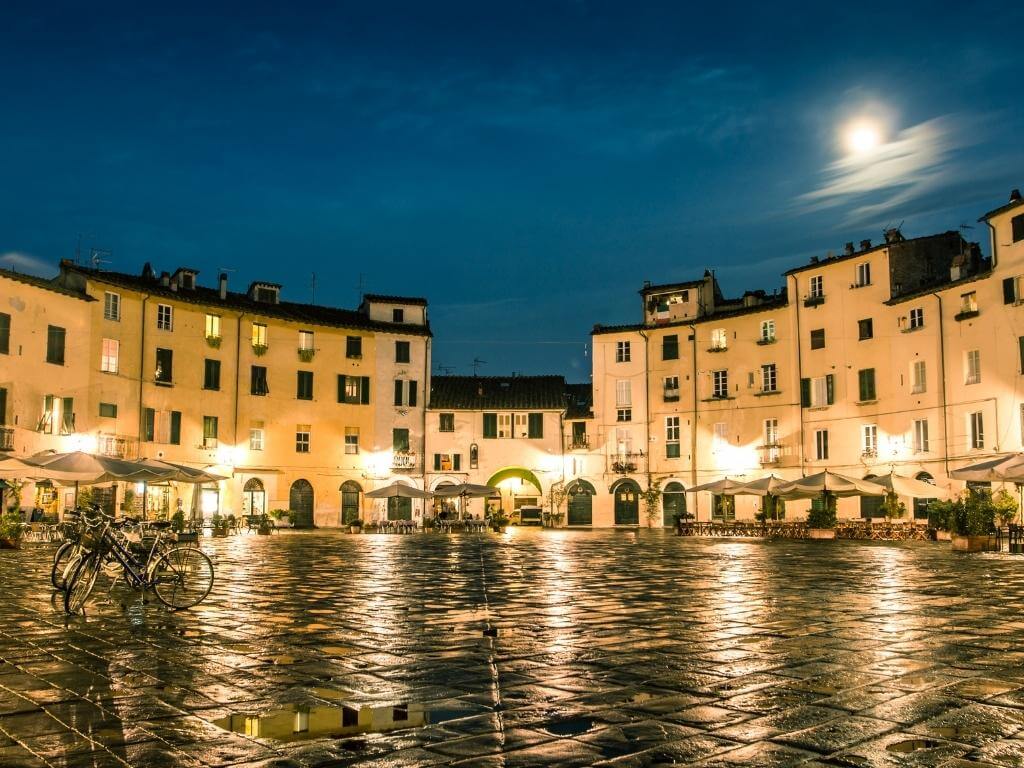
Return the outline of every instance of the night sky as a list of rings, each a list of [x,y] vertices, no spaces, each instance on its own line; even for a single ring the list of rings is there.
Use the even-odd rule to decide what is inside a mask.
[[[331,9],[285,4],[162,4],[5,4],[0,19],[0,265],[52,276],[58,260],[96,247],[108,250],[110,269],[135,272],[148,260],[159,270],[193,265],[209,285],[225,267],[236,290],[257,279],[281,282],[286,300],[309,301],[315,271],[317,302],[356,306],[360,291],[426,296],[436,337],[434,362],[464,374],[481,357],[480,373],[562,373],[575,382],[588,380],[587,344],[591,325],[638,321],[641,283],[693,279],[714,268],[727,295],[782,285],[781,271],[901,223],[908,237],[972,224],[966,236],[988,243],[977,216],[1005,202],[1012,186],[1024,186],[1024,4],[1012,3],[781,4],[537,2],[533,3],[338,3]]]

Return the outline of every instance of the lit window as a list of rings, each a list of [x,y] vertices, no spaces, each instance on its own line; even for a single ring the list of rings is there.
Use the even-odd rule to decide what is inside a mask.
[[[301,453],[310,453],[310,441],[311,425],[298,425],[296,429],[296,452]]]
[[[108,320],[117,321],[121,320],[120,307],[120,295],[113,292],[105,292],[104,297],[104,319]]]
[[[305,352],[310,352],[314,350],[314,335],[312,331],[304,330],[299,330],[299,350]]]
[[[118,373],[119,348],[119,340],[103,338],[102,343],[101,366],[101,372]]]
[[[345,427],[344,446],[344,450],[345,454],[353,455],[359,453],[359,427]]]
[[[257,323],[252,323],[252,330],[251,343],[254,348],[267,348],[267,327],[265,324]]]
[[[249,440],[249,447],[251,451],[260,451],[264,450],[264,446],[265,430],[263,421],[254,421],[251,426]]]
[[[716,350],[723,350],[727,348],[727,338],[726,329],[718,328],[711,331],[711,349]]]
[[[205,314],[205,335],[207,339],[221,339],[221,316],[214,314]]]
[[[161,330],[165,330],[169,331],[173,330],[173,309],[170,305],[158,304],[157,309],[157,328]]]

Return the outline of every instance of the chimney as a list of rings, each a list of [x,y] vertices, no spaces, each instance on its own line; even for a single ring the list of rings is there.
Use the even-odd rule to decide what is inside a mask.
[[[844,255],[849,256],[854,254],[855,250],[854,245],[852,241],[845,243],[844,250]]]
[[[160,280],[160,284],[164,287],[168,287],[170,280],[170,276],[168,272],[165,271],[161,273]]]
[[[863,251],[869,250],[872,247],[870,239],[865,239],[860,241],[860,249]]]
[[[1009,202],[1019,202],[1022,198],[1021,192],[1019,188],[1015,188],[1010,192]]]
[[[219,296],[221,300],[225,300],[227,293],[227,281],[228,279],[227,274],[222,272],[219,276]]]

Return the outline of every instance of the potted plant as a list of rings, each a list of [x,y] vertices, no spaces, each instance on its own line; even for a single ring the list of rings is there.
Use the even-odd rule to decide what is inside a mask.
[[[946,500],[934,500],[928,504],[928,527],[935,541],[951,541],[951,521],[954,509],[958,502]]]
[[[661,497],[660,480],[649,482],[649,487],[645,490],[641,492],[645,507],[645,514],[649,528],[653,527],[654,522],[658,515],[659,511],[659,505]]]
[[[837,523],[836,497],[831,493],[823,492],[819,504],[813,504],[807,518],[808,530],[808,536],[812,539],[835,539],[836,535],[835,527]]]
[[[0,515],[0,549],[19,549],[21,544],[24,533],[24,527],[22,521],[20,512],[16,507],[12,507],[7,512]]]
[[[228,532],[228,526],[226,518],[218,513],[211,516],[211,525],[212,535],[216,537],[226,537]]]
[[[994,551],[997,547],[994,531],[995,527],[995,507],[990,491],[968,491],[955,508],[951,521],[953,534],[951,540],[952,550],[967,552]]]
[[[272,533],[273,526],[270,517],[265,513],[260,515],[257,530],[258,535],[268,535]]]
[[[906,506],[895,493],[890,492],[886,496],[881,506],[881,508],[884,512],[887,519],[891,520],[902,519],[906,513]]]
[[[1001,489],[992,495],[992,501],[997,522],[1001,528],[1005,528],[1012,524],[1017,515],[1018,509],[1018,503],[1009,492],[1004,489]]]
[[[136,497],[136,492],[130,485],[124,489],[123,499],[120,507],[123,512],[130,512],[134,511],[134,505]]]
[[[312,361],[315,355],[315,350],[310,348],[298,348],[298,356],[301,361],[307,363]]]
[[[220,349],[222,340],[220,335],[207,335],[205,339],[208,346],[214,349]]]
[[[509,522],[509,518],[501,511],[496,511],[490,516],[489,521],[493,531],[497,533],[504,533]]]
[[[349,521],[348,524],[350,533],[354,534],[358,534],[362,532],[363,520],[358,518],[356,518]]]
[[[270,517],[273,518],[275,527],[287,527],[289,524],[288,519],[288,512],[283,509],[275,509],[270,511]]]

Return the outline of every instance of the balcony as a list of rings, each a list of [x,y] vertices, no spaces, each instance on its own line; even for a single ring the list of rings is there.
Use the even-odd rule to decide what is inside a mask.
[[[759,463],[763,466],[773,466],[781,464],[784,452],[784,447],[781,443],[775,442],[759,445],[756,449],[759,454]]]
[[[5,426],[0,428],[0,451],[10,451],[14,450],[14,428]]]
[[[134,460],[138,457],[139,451],[139,446],[138,439],[134,437],[118,435],[104,435],[102,434],[97,436],[97,452],[103,455],[115,458]]]
[[[726,352],[728,348],[728,344],[722,344],[712,344],[706,351],[709,353],[719,353]]]
[[[756,343],[759,345],[767,345],[776,343],[777,339],[774,335],[760,338]]]
[[[609,455],[609,468],[612,472],[623,475],[645,471],[646,465],[646,456],[641,452],[639,453],[617,453]]]
[[[980,313],[976,307],[973,308],[965,307],[959,313],[954,316],[954,320],[958,322],[978,317]]]
[[[416,468],[417,464],[417,455],[411,452],[395,451],[392,457],[391,468],[395,470],[412,470]]]
[[[672,389],[665,389],[663,393],[663,402],[678,402],[680,399],[680,392],[678,388],[674,388]]]
[[[819,306],[825,303],[825,296],[822,294],[818,294],[814,295],[809,295],[805,298],[803,303],[805,307],[814,307]]]
[[[315,348],[299,347],[297,351],[299,360],[302,362],[308,363],[312,361],[315,355]]]
[[[571,450],[589,450],[590,446],[588,435],[577,435],[570,438],[568,449]]]

